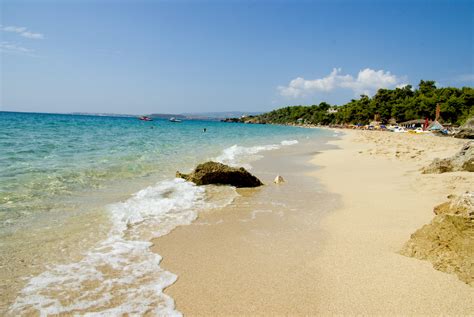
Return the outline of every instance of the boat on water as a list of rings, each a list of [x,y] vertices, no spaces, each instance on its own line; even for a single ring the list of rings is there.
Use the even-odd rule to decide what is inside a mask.
[[[179,123],[183,121],[179,119],[174,118],[176,117],[172,117],[168,120],[171,122],[174,122]]]
[[[153,119],[147,116],[141,116],[140,115],[139,120],[146,121],[153,121]]]

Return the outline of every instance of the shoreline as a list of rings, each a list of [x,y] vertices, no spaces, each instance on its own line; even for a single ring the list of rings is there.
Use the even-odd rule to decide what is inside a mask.
[[[303,222],[276,216],[276,210],[252,212],[249,205],[255,192],[247,191],[243,195],[247,208],[236,207],[217,212],[202,214],[194,224],[176,229],[169,234],[154,240],[153,250],[163,256],[161,267],[178,275],[178,281],[164,290],[176,301],[176,309],[187,315],[246,315],[371,314],[471,314],[474,308],[470,301],[474,295],[474,290],[454,275],[436,271],[429,262],[406,257],[398,253],[413,232],[433,218],[432,209],[450,194],[458,194],[467,189],[474,179],[465,173],[449,173],[437,175],[421,175],[418,170],[433,158],[451,156],[465,140],[412,135],[400,136],[395,134],[345,130],[343,138],[328,143],[338,149],[326,149],[317,154],[307,148],[313,166],[305,170],[321,187],[317,190],[309,188],[301,197],[306,197],[306,207],[317,203],[313,193],[320,191],[340,198],[342,205],[334,204],[320,218],[310,214]],[[295,192],[287,192],[291,181],[279,188],[287,201]],[[242,212],[250,217],[246,227],[241,225]],[[303,234],[281,234],[290,228]],[[271,179],[268,174],[264,179],[266,184]],[[407,146],[408,137],[414,141]]]
[[[293,146],[267,152],[262,159],[253,162],[251,171],[267,185],[254,189],[238,189],[239,196],[229,205],[221,209],[200,213],[199,217],[192,225],[179,227],[169,234],[154,240],[153,250],[164,258],[159,266],[179,276],[177,282],[164,290],[175,300],[177,310],[187,315],[246,315],[273,314],[309,314],[317,308],[318,301],[308,301],[319,297],[317,284],[304,288],[300,287],[310,275],[315,280],[319,275],[304,260],[317,256],[324,233],[314,229],[326,213],[330,212],[339,204],[337,196],[326,192],[317,179],[309,175],[317,169],[310,161],[315,152],[329,147],[324,144],[327,139],[302,142]],[[277,173],[283,176],[285,183],[277,185],[272,182]],[[308,205],[307,196],[311,196],[319,203]],[[307,303],[302,306],[302,299]]]
[[[83,153],[81,144],[75,151],[81,157],[100,157],[101,166],[90,166],[94,160],[79,160],[69,168],[61,169],[62,162],[66,161],[71,150],[56,153],[58,161],[51,164],[58,172],[38,175],[38,186],[30,188],[30,179],[18,178],[16,186],[27,189],[26,193],[38,195],[38,199],[24,201],[33,207],[28,215],[22,216],[23,201],[12,199],[18,196],[12,191],[13,198],[7,195],[8,208],[17,208],[3,214],[12,218],[12,222],[3,227],[2,250],[4,254],[0,259],[3,293],[0,297],[0,315],[33,314],[37,312],[77,313],[96,312],[107,312],[112,309],[137,312],[162,309],[162,295],[160,285],[164,285],[163,279],[172,280],[159,266],[160,256],[149,252],[151,238],[164,234],[178,225],[192,221],[196,212],[211,205],[225,204],[234,196],[234,189],[221,187],[212,193],[213,199],[205,200],[205,189],[175,179],[176,169],[184,171],[205,160],[220,158],[230,164],[250,161],[262,151],[288,146],[314,132],[273,127],[232,128],[216,122],[195,122],[183,125],[164,124],[149,130],[137,121],[126,121],[123,126],[113,126],[112,129],[130,129],[129,133],[121,135],[130,143],[125,147],[118,136],[107,129],[104,146]],[[62,125],[56,128],[62,133],[73,127],[82,138],[89,138],[111,124],[103,120],[99,126],[82,118],[81,125]],[[65,194],[50,194],[49,189],[60,186],[71,189]],[[33,228],[24,230],[22,226],[15,227],[17,211],[19,219]],[[124,269],[133,279],[118,278]],[[93,125],[94,129],[82,134],[83,126]],[[98,281],[108,281],[106,290]],[[202,133],[203,126],[208,128],[208,133]],[[144,288],[155,289],[144,294]],[[123,293],[127,293],[127,300],[122,300]],[[124,150],[118,153],[115,145]],[[161,136],[154,139],[150,135]],[[47,125],[49,121],[40,121]]]

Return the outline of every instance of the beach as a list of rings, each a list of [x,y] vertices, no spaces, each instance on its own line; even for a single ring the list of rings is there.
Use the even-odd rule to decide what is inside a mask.
[[[0,316],[52,315],[65,316],[85,314],[151,316],[187,315],[194,316],[381,314],[472,314],[473,288],[454,275],[435,270],[431,263],[402,255],[400,250],[414,232],[433,218],[433,206],[446,201],[448,195],[458,195],[473,187],[473,173],[422,174],[420,170],[437,157],[448,157],[459,151],[466,140],[405,133],[301,128],[276,125],[252,125],[202,121],[183,122],[178,126],[166,121],[143,122],[134,118],[124,118],[39,114],[3,113],[0,117],[9,139],[0,144],[9,150],[0,152],[2,157],[0,221],[0,275],[1,279]],[[247,169],[266,185],[254,188],[209,185],[199,186],[176,177],[176,170],[187,174],[198,164],[210,160]],[[273,183],[278,174],[284,178],[284,183]],[[18,121],[29,122],[28,128],[18,125]]]
[[[185,121],[178,124],[165,120],[144,121],[131,117],[117,117],[0,112],[0,133],[8,136],[0,141],[0,296],[0,315],[12,316],[49,315],[78,315],[90,313],[106,315],[176,315],[173,298],[163,294],[162,290],[176,281],[177,275],[160,267],[161,255],[151,251],[153,239],[167,234],[177,227],[191,224],[199,214],[211,213],[229,204],[237,195],[235,188],[228,186],[199,186],[175,177],[176,170],[187,172],[202,161],[213,160],[234,166],[245,166],[250,169],[255,161],[267,154],[310,143],[317,147],[331,138],[330,131],[270,125],[235,125],[213,121]],[[262,200],[268,197],[270,187],[262,187]],[[256,218],[267,212],[256,212]],[[321,194],[320,200],[324,200],[327,195]],[[301,200],[295,196],[295,204]]]
[[[308,145],[270,152],[262,160],[255,162],[253,172],[268,185],[260,189],[238,191],[239,195],[230,205],[201,214],[193,224],[179,227],[169,234],[153,240],[153,250],[163,256],[161,267],[178,275],[178,280],[164,291],[175,300],[177,310],[189,316],[210,315],[310,315],[359,314],[384,315],[407,314],[446,315],[471,315],[474,311],[474,290],[455,276],[435,270],[431,263],[404,256],[398,253],[412,233],[432,219],[434,206],[445,201],[448,195],[461,193],[472,188],[474,177],[472,173],[458,172],[439,174],[420,174],[420,168],[429,164],[434,157],[450,157],[464,144],[465,140],[410,134],[397,134],[386,132],[342,130],[339,138],[322,148],[315,149]],[[288,181],[281,185],[271,184],[277,172]]]
[[[474,1],[278,1],[1,1],[0,55],[0,316],[110,317],[397,316],[474,316],[474,76],[473,59]]]

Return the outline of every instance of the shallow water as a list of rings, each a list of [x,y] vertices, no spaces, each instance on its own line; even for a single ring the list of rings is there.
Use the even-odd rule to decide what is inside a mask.
[[[237,193],[231,188],[197,187],[190,183],[174,179],[175,170],[189,171],[196,163],[213,158],[232,165],[243,165],[251,168],[251,162],[267,151],[291,146],[299,140],[326,135],[324,131],[277,126],[231,124],[216,122],[190,121],[177,124],[162,120],[145,122],[130,118],[13,113],[0,112],[0,246],[1,314],[65,314],[91,312],[106,314],[128,313],[137,314],[179,314],[174,308],[173,300],[161,292],[176,279],[176,275],[159,269],[160,256],[149,251],[151,239],[169,232],[179,225],[188,224],[194,220],[200,211],[223,206],[231,202]]]

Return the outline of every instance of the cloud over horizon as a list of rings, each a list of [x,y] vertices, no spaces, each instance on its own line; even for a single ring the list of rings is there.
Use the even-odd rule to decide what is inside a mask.
[[[322,78],[307,80],[301,77],[291,80],[288,86],[279,86],[278,89],[282,96],[294,98],[303,97],[316,92],[330,92],[338,88],[347,89],[352,90],[356,96],[361,94],[372,95],[380,88],[392,88],[405,86],[403,78],[392,74],[388,71],[380,70],[375,70],[368,68],[359,71],[357,77],[347,74],[342,74],[341,68],[333,68],[330,74]]]
[[[4,26],[0,26],[1,31],[16,33],[23,37],[31,39],[44,39],[44,35],[41,33],[37,33],[29,31],[26,27],[8,26],[2,27]]]

